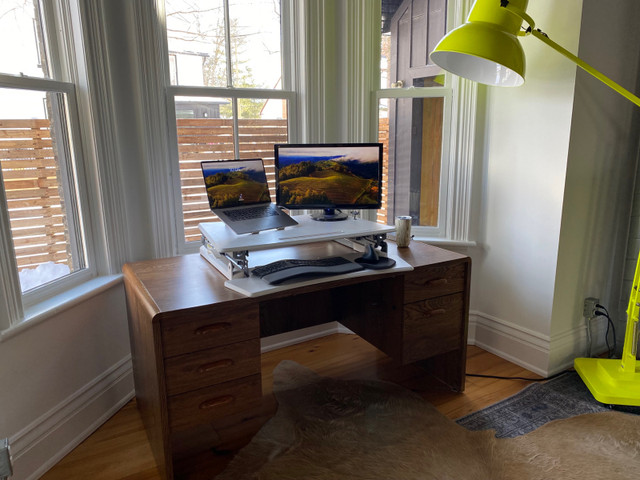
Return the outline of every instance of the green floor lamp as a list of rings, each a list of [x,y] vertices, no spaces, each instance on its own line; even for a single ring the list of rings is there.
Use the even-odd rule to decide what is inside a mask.
[[[447,71],[480,83],[497,86],[519,86],[524,82],[525,70],[525,59],[523,50],[517,37],[531,35],[537,38],[640,107],[640,98],[622,87],[553,41],[543,32],[536,28],[533,19],[525,12],[529,0],[475,0],[466,23],[448,33],[438,44],[430,56],[432,61]],[[638,322],[640,310],[640,299],[638,291],[640,287],[640,257],[635,274],[627,312],[627,324],[622,359],[577,358],[574,362],[575,368],[595,398],[602,403],[640,406],[640,368],[637,364]],[[525,29],[522,25],[523,21],[529,24]]]

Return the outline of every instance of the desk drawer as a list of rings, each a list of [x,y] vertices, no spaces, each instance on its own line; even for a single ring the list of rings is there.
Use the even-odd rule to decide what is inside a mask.
[[[429,267],[415,270],[405,274],[405,303],[411,303],[426,299],[464,291],[465,287],[466,274],[466,263],[460,263],[455,265],[435,267]]]
[[[261,381],[261,375],[257,374],[252,376],[219,384],[214,386],[170,397],[168,401],[169,421],[171,430],[179,430],[210,422],[225,416],[231,415],[237,412],[260,406],[262,398]]]
[[[163,317],[161,321],[163,352],[165,358],[238,342],[251,339],[259,338],[259,317],[257,304],[252,306],[234,307],[227,306],[203,310],[196,313],[175,312],[172,316]]]
[[[169,358],[165,362],[165,372],[168,395],[175,395],[224,382],[253,375],[260,372],[260,342],[258,338],[250,340],[193,353]]]
[[[463,325],[463,294],[460,293],[408,304],[404,308],[403,336],[404,342],[403,363],[410,363],[454,350],[459,349],[466,339],[462,339]]]

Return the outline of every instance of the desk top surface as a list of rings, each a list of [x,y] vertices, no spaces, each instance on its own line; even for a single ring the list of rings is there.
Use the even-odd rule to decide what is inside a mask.
[[[131,288],[136,289],[137,293],[144,296],[157,313],[164,313],[179,310],[210,306],[216,304],[235,302],[258,302],[272,298],[288,296],[371,280],[374,276],[345,279],[314,285],[293,288],[271,295],[255,298],[247,297],[224,286],[226,278],[197,253],[183,256],[137,262],[126,264],[123,268],[126,283]],[[458,262],[471,261],[467,256],[418,242],[412,242],[408,248],[397,248],[394,242],[388,242],[390,253],[401,258],[415,268],[426,267]],[[335,242],[323,242],[311,244],[287,247],[252,253],[252,258],[256,256],[256,264],[263,264],[282,258],[299,258],[301,254],[311,254],[319,256],[339,256],[353,251],[347,247]],[[399,275],[404,273],[378,271],[374,278]]]

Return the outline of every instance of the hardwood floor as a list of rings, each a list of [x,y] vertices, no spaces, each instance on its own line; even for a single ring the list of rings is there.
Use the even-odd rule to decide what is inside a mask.
[[[354,378],[379,379],[398,383],[419,393],[449,418],[454,419],[483,408],[516,393],[530,383],[526,381],[467,377],[465,391],[461,393],[452,392],[428,378],[424,377],[416,367],[403,367],[396,364],[383,354],[355,335],[336,334],[263,354],[262,361],[264,402],[274,412],[277,405],[272,395],[272,371],[281,360],[291,359],[314,370],[321,375],[347,379]],[[160,478],[134,399],[43,476],[44,480],[72,479],[113,480],[156,480]],[[521,376],[534,378],[538,376],[520,367],[476,347],[469,346],[467,356],[467,372],[501,376]],[[213,469],[220,472],[230,457],[223,457]]]

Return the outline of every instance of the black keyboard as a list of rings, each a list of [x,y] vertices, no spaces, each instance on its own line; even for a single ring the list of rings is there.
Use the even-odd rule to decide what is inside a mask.
[[[335,275],[363,270],[363,266],[342,257],[326,257],[326,258],[310,260],[290,259],[276,261],[253,269],[252,274],[273,285],[279,284],[287,280],[296,279],[300,280],[303,279]]]
[[[249,208],[244,208],[236,210],[231,210],[224,212],[227,217],[232,221],[247,220],[259,218],[263,218],[279,214],[273,209],[271,205],[266,206],[260,206]]]

